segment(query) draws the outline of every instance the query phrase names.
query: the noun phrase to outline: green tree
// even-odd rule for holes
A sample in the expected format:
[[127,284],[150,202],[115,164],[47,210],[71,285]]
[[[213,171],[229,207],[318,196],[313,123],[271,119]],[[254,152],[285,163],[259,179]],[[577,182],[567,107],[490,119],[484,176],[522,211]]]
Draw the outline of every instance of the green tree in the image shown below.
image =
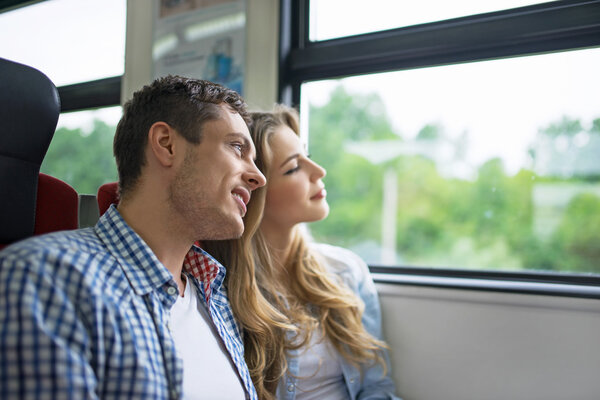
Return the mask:
[[442,138],[444,136],[443,132],[443,128],[438,124],[427,124],[421,129],[417,135],[416,140],[433,140]]
[[600,118],[595,118],[592,123],[592,127],[590,131],[590,133],[593,133],[600,134]]
[[447,226],[449,216],[447,212],[452,188],[448,181],[440,175],[434,162],[422,156],[403,156],[396,159],[393,164],[398,176],[397,243],[397,247],[403,258],[411,262],[420,263],[425,263],[429,261],[429,256],[443,249],[445,245]]
[[539,132],[553,138],[560,136],[560,135],[573,136],[582,131],[583,129],[580,120],[571,118],[567,116],[563,116],[563,117],[560,121],[550,124],[544,128],[540,129]]
[[[439,164],[421,155],[400,155],[383,163],[373,164],[361,157],[345,152],[344,147],[349,141],[362,143],[382,141],[386,144],[403,140],[394,133],[380,98],[375,95],[352,95],[340,86],[333,91],[329,102],[323,106],[310,108],[310,147],[313,158],[329,171],[325,179],[331,211],[329,218],[310,226],[317,239],[348,246],[380,241],[383,182],[383,171],[392,168],[398,178],[398,192],[396,249],[404,263],[411,265],[445,266],[463,268],[571,270],[586,272],[600,272],[600,246],[596,244],[600,235],[600,198],[590,194],[580,195],[571,200],[554,235],[549,239],[539,236],[534,230],[535,207],[533,192],[535,182],[573,182],[583,178],[540,177],[525,168],[512,177],[505,172],[502,159],[492,158],[480,166],[475,180],[448,177],[441,174]],[[538,130],[541,134],[553,138],[564,136],[573,137],[583,130],[580,120],[565,117]],[[416,136],[417,141],[447,140],[442,125],[431,123],[422,127]],[[600,134],[600,118],[593,121],[589,135]]]
[[473,184],[471,194],[467,201],[471,206],[474,225],[473,235],[479,238],[480,243],[496,239],[499,235],[512,242],[511,238],[519,239],[529,234],[532,221],[532,204],[531,193],[532,187],[531,172],[523,170],[514,177],[507,176],[504,170],[502,160],[495,158],[484,163],[479,169],[477,179]]
[[351,246],[354,238],[379,240],[380,230],[380,213],[382,197],[382,170],[380,166],[374,165],[362,158],[344,151],[344,144],[349,141],[366,141],[390,139],[400,139],[394,134],[382,101],[377,95],[355,95],[349,93],[341,85],[333,91],[329,102],[321,107],[310,106],[309,140],[311,156],[328,171],[324,179],[328,193],[328,200],[331,206],[331,213],[325,220],[311,225],[312,232],[318,239]]
[[90,133],[86,133],[79,129],[60,128],[56,132],[41,167],[41,172],[51,175],[63,180],[73,186],[79,194],[96,194],[98,187],[104,183],[117,180],[116,165],[112,155],[112,144],[115,128],[99,120],[94,120],[93,129]]
[[600,201],[600,197],[590,193],[582,193],[571,199],[565,211],[561,222],[555,233],[551,243],[553,247],[562,250],[560,255],[561,269],[566,270],[600,273]]

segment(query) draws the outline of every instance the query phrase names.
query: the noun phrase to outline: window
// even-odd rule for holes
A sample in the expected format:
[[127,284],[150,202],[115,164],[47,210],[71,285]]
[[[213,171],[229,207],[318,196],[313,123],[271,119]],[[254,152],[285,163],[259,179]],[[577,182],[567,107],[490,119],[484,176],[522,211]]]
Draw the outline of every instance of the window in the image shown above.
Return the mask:
[[600,114],[595,97],[600,91],[600,80],[596,79],[600,64],[600,48],[411,70],[307,83],[302,86],[302,99],[309,105],[301,110],[308,123],[310,154],[329,171],[325,179],[332,212],[326,220],[310,225],[316,239],[349,247],[371,264],[524,270],[531,269],[562,270],[600,273],[600,186]]
[[359,0],[311,0],[310,5],[310,41],[316,41],[325,40],[401,27],[500,10],[508,9],[543,2],[528,0],[499,0],[491,1],[457,0],[453,1],[423,0],[409,2],[393,0],[371,0],[367,2]]
[[[462,8],[454,14],[442,14],[443,8],[430,6],[425,18],[404,15],[376,25],[380,29],[346,30],[343,22],[352,20],[352,13],[340,6],[333,20],[325,14],[322,3],[314,1],[282,2],[282,52],[280,100],[289,104],[300,105],[303,129],[307,131],[312,157],[329,169],[325,180],[332,212],[327,220],[310,226],[315,238],[354,249],[372,266],[432,267],[447,270],[549,271],[600,274],[600,246],[595,239],[600,235],[600,194],[600,112],[593,96],[600,88],[597,72],[600,68],[600,1],[563,1],[523,6],[526,2],[475,2],[477,8],[486,3],[492,9]],[[326,24],[342,26],[336,34],[317,32]],[[372,7],[380,15],[393,13],[389,7]]]
[[102,183],[116,180],[116,168],[112,153],[112,140],[121,111],[119,106],[121,79],[124,69],[126,0],[55,0],[40,2],[0,14],[0,36],[8,39],[0,41],[0,56],[29,65],[45,73],[58,87],[62,110],[56,132],[41,167],[41,171],[63,180],[71,185],[81,194],[94,194]]
[[125,38],[125,18],[126,0],[54,0],[45,1],[0,14],[0,37],[4,38],[0,43],[0,54],[5,58],[31,66],[45,73],[56,85],[60,86],[122,75],[124,70]]
[[117,180],[116,166],[112,150],[113,138],[118,121],[121,116],[121,107],[117,106],[84,111],[65,113],[61,114],[57,125],[57,129],[41,167],[41,171],[61,179],[73,186],[79,194],[95,194],[101,184]]

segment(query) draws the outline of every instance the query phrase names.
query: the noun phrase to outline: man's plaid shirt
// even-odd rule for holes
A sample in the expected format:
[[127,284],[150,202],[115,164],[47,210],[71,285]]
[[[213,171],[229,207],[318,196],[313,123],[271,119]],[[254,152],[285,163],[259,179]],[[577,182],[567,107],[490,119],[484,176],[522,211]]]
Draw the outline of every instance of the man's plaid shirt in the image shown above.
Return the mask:
[[[173,277],[143,241],[125,222],[113,205],[100,219],[96,227],[47,235],[20,242],[0,252],[0,399],[81,399],[85,398],[118,399],[177,399],[182,397],[182,361],[178,356],[168,328],[169,312],[178,295]],[[243,343],[232,314],[223,282],[225,275],[225,268],[195,245],[187,256],[184,269],[203,299],[216,328],[232,358],[246,390],[246,398],[257,399],[243,356]]]

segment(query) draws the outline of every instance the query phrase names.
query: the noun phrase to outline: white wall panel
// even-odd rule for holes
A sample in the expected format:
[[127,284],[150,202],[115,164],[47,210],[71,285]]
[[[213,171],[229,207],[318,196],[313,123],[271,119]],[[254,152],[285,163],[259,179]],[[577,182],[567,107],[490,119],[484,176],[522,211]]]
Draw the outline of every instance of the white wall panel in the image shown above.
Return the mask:
[[401,395],[407,400],[469,400],[517,399],[600,400],[600,301],[589,299],[446,289],[386,284],[378,284],[386,338],[392,349],[393,374]]

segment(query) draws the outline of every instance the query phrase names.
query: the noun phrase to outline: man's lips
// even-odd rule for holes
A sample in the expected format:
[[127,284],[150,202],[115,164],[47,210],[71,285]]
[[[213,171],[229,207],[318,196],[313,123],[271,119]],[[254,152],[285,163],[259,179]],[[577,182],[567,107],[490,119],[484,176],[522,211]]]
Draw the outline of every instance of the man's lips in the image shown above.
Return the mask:
[[309,199],[313,200],[319,200],[325,198],[327,193],[325,189],[323,188],[320,190],[314,195]]
[[233,193],[233,197],[238,204],[242,212],[242,216],[244,216],[246,214],[247,210],[247,208],[243,201],[238,195],[234,194]]
[[246,214],[247,210],[247,206],[246,206],[250,199],[250,193],[247,189],[243,188],[237,188],[232,191],[232,193],[233,197],[240,207],[243,216]]

